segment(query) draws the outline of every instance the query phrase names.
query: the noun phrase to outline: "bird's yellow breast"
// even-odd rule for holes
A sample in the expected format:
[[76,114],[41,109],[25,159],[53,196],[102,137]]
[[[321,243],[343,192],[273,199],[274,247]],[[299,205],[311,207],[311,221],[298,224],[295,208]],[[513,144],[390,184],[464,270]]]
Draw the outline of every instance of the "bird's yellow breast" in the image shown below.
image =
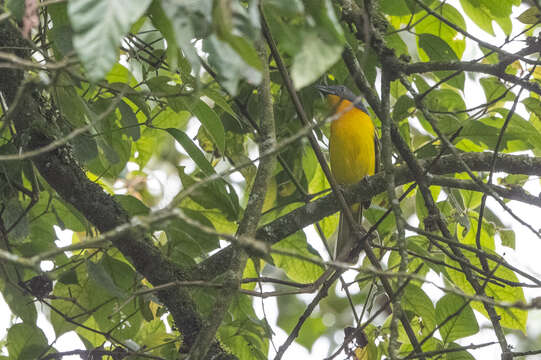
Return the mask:
[[374,141],[375,129],[370,116],[361,110],[355,107],[351,107],[351,102],[347,101],[342,101],[337,105],[336,114],[339,114],[345,111],[339,118],[334,120],[331,124],[330,153],[331,165],[332,173],[339,184],[353,184],[358,182],[366,176],[375,174],[375,145]]

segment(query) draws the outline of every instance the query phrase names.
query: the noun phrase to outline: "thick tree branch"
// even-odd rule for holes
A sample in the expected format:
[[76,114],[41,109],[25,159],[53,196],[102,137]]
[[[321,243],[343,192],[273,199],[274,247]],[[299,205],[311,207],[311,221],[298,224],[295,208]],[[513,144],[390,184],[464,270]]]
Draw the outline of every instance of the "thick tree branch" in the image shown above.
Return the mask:
[[[98,184],[90,181],[71,154],[68,147],[60,147],[55,150],[37,155],[32,160],[41,175],[60,196],[79,211],[101,232],[106,232],[128,222],[128,215]],[[133,230],[114,240],[114,245],[130,260],[137,270],[155,286],[176,281],[189,280],[180,268],[166,259],[156,247],[152,245],[150,237],[146,234]],[[201,320],[195,304],[185,289],[177,287],[158,292],[159,299],[167,306],[183,336],[183,345],[189,348],[193,343],[201,327]],[[26,91],[19,99],[20,103],[11,116],[17,131],[17,135],[25,150],[33,150],[43,148],[53,141],[31,125],[38,121],[47,124],[50,119],[44,119],[40,111],[39,105],[33,97],[32,91]],[[19,31],[8,22],[2,22],[0,26],[0,47],[14,50],[15,56],[29,60],[30,52],[23,50],[28,48]],[[18,88],[23,85],[24,71],[16,69],[0,69],[0,91],[11,106]],[[23,144],[23,138],[28,140]]]
[[[340,207],[334,195],[330,194],[296,209],[258,229],[256,238],[273,244],[302,229],[318,221],[339,211]],[[508,173],[541,176],[541,157],[531,157],[523,155],[517,155],[499,154],[495,164],[495,171]],[[369,199],[380,193],[386,191],[384,179],[384,175],[380,173],[344,189],[344,197],[354,203]],[[419,166],[425,170],[430,166],[430,174],[441,175],[465,172],[462,162],[452,155],[441,156],[438,161],[433,163],[433,159],[419,160]],[[203,266],[199,268],[199,272],[193,275],[194,279],[207,279],[212,278],[215,271],[226,271],[228,260],[231,255],[231,247],[227,247],[203,262]],[[468,153],[461,155],[461,159],[472,171],[490,171],[492,153]],[[426,182],[430,185],[448,186],[479,191],[483,191],[478,185],[470,181],[462,181],[451,178],[433,177],[429,175]],[[516,189],[509,189],[494,186],[493,189],[502,196],[540,206],[541,202],[534,197]],[[414,181],[415,177],[407,167],[402,165],[395,167],[395,182],[397,186],[403,185]],[[212,262],[212,266],[207,264]]]

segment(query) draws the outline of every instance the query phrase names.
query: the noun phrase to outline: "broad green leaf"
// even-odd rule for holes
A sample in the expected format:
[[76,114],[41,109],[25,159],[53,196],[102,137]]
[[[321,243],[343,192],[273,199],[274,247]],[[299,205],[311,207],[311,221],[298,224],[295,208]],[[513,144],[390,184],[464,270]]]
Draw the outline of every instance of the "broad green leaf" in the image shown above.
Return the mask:
[[[422,8],[412,0],[381,0],[381,10],[385,13],[389,15],[398,16],[412,15],[422,10]],[[422,0],[423,3],[428,6],[435,1],[433,0]]]
[[84,344],[86,348],[96,348],[102,345],[106,339],[103,335],[90,330],[88,329],[99,329],[99,325],[95,318],[91,317],[82,323],[86,327],[78,327],[75,332],[79,337]]
[[344,32],[334,12],[334,8],[329,0],[316,0],[305,3],[307,10],[316,24],[316,27],[305,27],[302,36],[302,41],[300,45],[300,49],[295,49],[295,53],[291,70],[291,76],[296,89],[300,89],[312,83],[316,80],[335,63],[339,60],[345,41]]
[[98,284],[112,296],[122,299],[128,296],[123,290],[116,285],[111,276],[105,269],[101,263],[101,262],[96,264],[92,261],[87,261],[86,265],[89,276],[96,284]]
[[[190,196],[207,208],[219,208],[224,210],[230,219],[237,218],[239,211],[238,199],[234,188],[222,179],[217,179],[202,186]],[[177,129],[170,128],[166,129],[181,145],[207,177],[215,174],[214,168],[199,149],[185,133]],[[187,176],[184,172],[183,168],[179,168],[179,173],[184,186],[187,187],[195,183],[195,180]]]
[[[423,50],[431,61],[458,61],[459,58],[453,49],[443,40],[439,37],[431,34],[421,34],[418,38],[418,44],[420,51],[421,58],[423,58]],[[447,81],[447,84],[462,90],[464,89],[465,77],[464,73],[462,72]],[[456,72],[452,71],[434,72],[439,79],[445,78]]]
[[512,230],[500,230],[499,232],[503,246],[509,247],[513,249],[515,249],[515,245],[516,237],[515,232]]
[[36,307],[33,300],[32,296],[31,296],[24,292],[24,290],[9,283],[6,283],[2,289],[2,296],[5,301],[8,305],[12,313],[16,316],[22,319],[24,323],[29,325],[36,326],[37,314]]
[[[69,318],[77,318],[78,322],[82,323],[91,315],[80,308],[82,306],[87,309],[93,308],[103,301],[108,298],[107,293],[101,288],[95,289],[92,283],[88,280],[88,275],[84,266],[79,266],[74,269],[76,276],[77,284],[70,283],[56,282],[53,290],[53,294],[56,298],[52,300],[52,305],[60,312],[51,311],[49,316],[56,335],[58,337],[67,332],[76,329],[76,325],[64,319],[63,315]],[[77,303],[68,300],[72,298],[77,299]]]
[[[447,294],[440,299],[436,304],[436,319],[439,326],[440,326],[439,331],[442,337],[444,343],[448,343],[458,339],[473,335],[479,332],[479,327],[473,311],[469,305],[466,305],[466,300],[463,298],[455,294]],[[457,312],[462,308],[462,309],[458,314]]]
[[160,351],[163,346],[168,342],[172,340],[172,336],[166,332],[165,323],[160,319],[154,319],[144,324],[133,339],[136,343],[143,344],[147,345],[149,349],[156,348],[148,352],[148,354],[156,356],[162,355]]
[[278,250],[285,251],[293,255],[272,254],[272,257],[276,266],[285,271],[288,277],[294,281],[305,283],[310,283],[315,281],[324,272],[321,266],[297,257],[295,255],[312,258],[316,260],[320,260],[320,257],[314,253],[308,243],[307,243],[305,234],[301,231],[299,231],[275,244],[272,248]]
[[407,5],[406,0],[381,0],[381,9],[383,13],[394,16],[399,16],[410,15],[411,11]]
[[[458,57],[461,58],[465,49],[466,43],[462,34],[457,36],[458,32],[436,17],[430,16],[426,17],[426,13],[424,11],[415,15],[413,22],[421,21],[415,26],[416,33],[420,34],[425,33],[434,35],[445,41],[453,50]],[[460,28],[466,30],[466,24],[464,18],[458,10],[449,4],[444,4],[438,8],[437,13]]]
[[[73,127],[81,127],[87,124],[87,114],[86,105],[83,99],[79,95],[75,87],[67,85],[65,86],[59,86],[54,88],[53,94],[55,102],[66,119]],[[66,79],[65,82],[69,84],[70,80]]]
[[25,13],[25,2],[18,0],[6,0],[5,6],[6,8],[19,22],[22,21],[23,17]]
[[208,87],[209,88],[202,89],[204,95],[211,99],[216,105],[236,120],[240,121],[239,115],[233,110],[233,108],[224,94],[221,92]]
[[4,209],[0,215],[4,227],[11,230],[10,235],[10,239],[13,243],[22,241],[29,233],[29,222],[25,210],[21,204],[16,197],[13,197],[4,202]]
[[152,0],[139,0],[135,2],[128,0],[76,0],[68,2],[68,12],[74,33],[73,40],[75,49],[87,71],[88,77],[93,81],[102,80],[117,60],[118,51],[122,38],[128,31],[133,23],[143,15]]
[[460,0],[460,3],[464,11],[469,18],[479,27],[483,30],[490,34],[494,36],[494,31],[492,25],[493,18],[485,7],[481,6],[480,0]]
[[[453,351],[446,354],[445,359],[446,360],[475,360],[474,356],[473,356],[466,350],[462,350],[460,351]],[[451,343],[446,347],[449,349],[459,349],[464,348],[460,345],[455,343]]]
[[412,114],[416,107],[414,102],[412,98],[406,95],[402,95],[404,96],[399,97],[395,104],[393,108],[392,117],[393,121],[398,123],[403,119],[408,117]]
[[214,143],[217,147],[221,154],[225,154],[225,132],[224,127],[221,121],[214,110],[209,107],[204,101],[198,100],[191,108],[192,113],[195,115],[207,131]]
[[424,324],[429,331],[435,328],[436,324],[436,317],[433,303],[425,292],[419,287],[410,283],[405,287],[402,299],[402,305],[405,311],[406,310],[412,311],[418,317],[422,318]]
[[[494,283],[487,283],[485,289],[485,295],[497,302],[504,302],[508,303],[521,302],[525,302],[524,292],[522,288],[513,286],[506,285],[502,283],[492,284]],[[495,306],[496,312],[500,317],[501,326],[511,329],[521,330],[525,334],[528,314],[526,310],[515,308],[502,308]],[[450,280],[468,295],[474,295],[475,292],[463,273],[447,267],[447,271]],[[493,275],[516,283],[518,279],[514,272],[498,264],[491,260],[487,260],[491,270],[497,267]],[[464,252],[469,261],[476,267],[481,268],[480,260],[473,254],[468,252]],[[488,315],[482,303],[476,301],[471,303],[472,307],[488,318]],[[455,267],[461,267],[458,263],[446,257],[445,262]]]
[[232,95],[237,95],[239,83],[242,79],[253,85],[257,85],[261,80],[261,73],[255,68],[249,66],[237,52],[227,43],[218,39],[215,35],[212,35],[203,40],[203,50],[209,53],[208,62],[214,68],[217,73],[217,78],[227,91]]
[[500,81],[494,77],[487,77],[485,78],[481,78],[479,81],[483,87],[487,103],[490,102],[491,107],[497,106],[500,102],[503,103],[507,101],[512,101],[515,99],[516,95],[511,91]]
[[296,89],[300,89],[314,82],[335,63],[340,59],[343,45],[334,41],[334,40],[327,42],[323,40],[314,32],[308,32],[304,38],[302,46],[294,57],[291,72],[291,76]]
[[[409,52],[408,48],[406,44],[399,34],[395,32],[391,32],[391,33],[386,35],[385,38],[387,45],[395,50],[396,56],[406,55],[410,55]],[[374,74],[373,76],[374,78],[376,74]]]
[[114,198],[122,207],[125,211],[126,210],[131,217],[139,215],[147,215],[150,213],[150,209],[140,200],[132,196],[128,195],[115,195]]
[[304,10],[304,6],[301,0],[267,0],[263,3],[265,7],[272,7],[278,10],[285,16],[298,15],[302,14]]
[[228,35],[224,39],[239,56],[251,67],[259,71],[263,70],[262,69],[262,65],[258,55],[253,45],[249,41],[242,37],[233,35]]
[[505,34],[509,36],[512,30],[511,15],[512,7],[513,5],[518,6],[521,2],[517,0],[503,0],[499,1],[485,0],[461,0],[460,2],[466,14],[482,29],[494,36],[494,32],[492,26],[492,21],[495,21],[501,27]]
[[251,297],[239,294],[233,298],[228,312],[229,318],[225,321],[221,328],[226,327],[224,332],[219,332],[221,339],[227,339],[227,344],[230,344],[232,352],[240,359],[259,359],[263,360],[267,358],[269,339],[272,335],[272,331],[265,319],[259,319],[254,311]]
[[530,8],[521,13],[517,18],[517,20],[524,24],[534,24],[538,23],[541,19],[541,14],[539,8],[538,8],[534,6]]
[[[51,203],[51,210],[54,214],[56,216],[58,225],[63,229],[69,229],[74,231],[79,232],[85,231],[88,227],[88,220],[82,216],[80,212],[73,207],[72,205],[61,200],[57,200]],[[31,227],[31,231],[35,233],[38,231],[44,231],[44,228],[37,229],[33,229],[34,224],[32,222]],[[55,240],[56,238],[55,234],[51,231],[51,242]]]
[[[168,251],[172,260],[180,264],[187,265],[182,263],[189,258],[192,259],[203,256],[219,247],[218,237],[212,234],[208,234],[199,228],[188,223],[180,219],[176,219],[169,222],[164,229],[168,238]],[[182,209],[186,215],[207,228],[213,229],[213,225],[206,217],[199,213],[188,209]]]
[[120,120],[126,134],[134,140],[132,141],[137,141],[140,136],[140,129],[137,118],[131,107],[124,101],[119,101],[118,108],[121,114]]
[[8,329],[7,336],[7,348],[11,359],[36,359],[48,349],[48,342],[42,330],[34,324],[19,323],[14,325],[13,325]]
[[439,90],[434,90],[429,93],[426,98],[426,102],[428,106],[431,111],[445,112],[449,112],[460,111],[465,109],[465,104],[464,100],[460,94],[456,90],[450,89],[437,89]]

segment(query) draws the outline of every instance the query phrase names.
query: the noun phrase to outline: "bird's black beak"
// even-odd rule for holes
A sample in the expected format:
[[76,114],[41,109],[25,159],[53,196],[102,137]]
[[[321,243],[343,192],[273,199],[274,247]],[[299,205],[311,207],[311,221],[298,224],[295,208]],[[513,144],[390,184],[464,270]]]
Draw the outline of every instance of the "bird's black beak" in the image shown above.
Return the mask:
[[333,92],[328,86],[324,85],[316,85],[315,88],[319,90],[321,93],[325,95],[334,94],[334,90]]

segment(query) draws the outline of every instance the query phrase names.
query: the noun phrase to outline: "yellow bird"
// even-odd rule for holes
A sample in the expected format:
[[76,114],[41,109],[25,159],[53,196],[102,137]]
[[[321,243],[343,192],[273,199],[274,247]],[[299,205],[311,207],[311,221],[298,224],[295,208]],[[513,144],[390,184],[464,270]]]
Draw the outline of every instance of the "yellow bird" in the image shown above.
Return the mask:
[[[377,133],[371,117],[359,97],[346,87],[342,85],[327,86],[319,85],[315,87],[327,97],[328,102],[333,108],[334,114],[339,116],[331,122],[330,151],[330,160],[332,173],[338,183],[342,185],[349,185],[357,183],[367,176],[373,175],[378,171],[379,155],[379,150]],[[351,261],[350,253],[356,243],[355,238],[341,212],[335,252],[335,259],[342,261]],[[370,207],[370,200],[351,207],[355,219],[360,222],[362,217],[362,209]]]

